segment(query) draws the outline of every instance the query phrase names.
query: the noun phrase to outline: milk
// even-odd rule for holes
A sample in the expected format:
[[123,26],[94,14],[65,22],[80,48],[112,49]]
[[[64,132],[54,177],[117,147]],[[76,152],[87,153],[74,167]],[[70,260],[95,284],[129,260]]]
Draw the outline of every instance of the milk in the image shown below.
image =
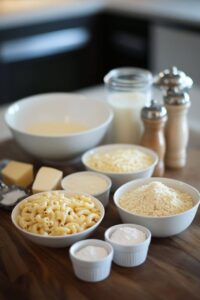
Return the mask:
[[109,93],[108,97],[108,101],[113,110],[114,116],[110,131],[108,136],[109,142],[116,143],[125,143],[136,144],[140,143],[140,139],[142,134],[143,129],[143,125],[140,116],[142,107],[150,102],[150,93],[146,94],[142,92],[115,92],[113,93]]

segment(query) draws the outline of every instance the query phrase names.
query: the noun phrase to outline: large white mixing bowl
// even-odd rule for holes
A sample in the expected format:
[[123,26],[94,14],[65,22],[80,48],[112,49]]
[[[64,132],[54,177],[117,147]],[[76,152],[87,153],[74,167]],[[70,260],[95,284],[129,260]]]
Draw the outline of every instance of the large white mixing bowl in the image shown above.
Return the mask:
[[[74,157],[95,146],[101,142],[112,120],[113,114],[111,110],[107,104],[93,99],[89,99],[80,95],[64,93],[51,93],[32,96],[18,101],[11,105],[8,109],[5,115],[5,120],[13,135],[18,144],[26,151],[30,154],[38,158],[48,160],[65,160]],[[67,120],[82,123],[87,126],[87,130],[81,132],[59,135],[39,135],[28,132],[28,128],[40,122],[63,122]]]

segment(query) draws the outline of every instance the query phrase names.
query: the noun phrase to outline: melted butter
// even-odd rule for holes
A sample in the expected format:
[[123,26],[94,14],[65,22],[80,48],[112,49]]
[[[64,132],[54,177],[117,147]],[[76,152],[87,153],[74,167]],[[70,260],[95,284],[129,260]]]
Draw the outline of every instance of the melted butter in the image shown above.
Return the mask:
[[43,122],[34,124],[28,128],[27,132],[34,134],[41,135],[61,135],[75,133],[86,131],[88,128],[87,126],[81,123],[72,121],[69,121],[65,122]]
[[81,192],[90,194],[94,195],[103,192],[107,189],[108,185],[107,181],[103,178],[97,174],[98,175],[91,173],[86,172],[77,173],[71,174],[72,175],[65,177],[67,178],[63,180],[63,187],[68,190],[72,192]]

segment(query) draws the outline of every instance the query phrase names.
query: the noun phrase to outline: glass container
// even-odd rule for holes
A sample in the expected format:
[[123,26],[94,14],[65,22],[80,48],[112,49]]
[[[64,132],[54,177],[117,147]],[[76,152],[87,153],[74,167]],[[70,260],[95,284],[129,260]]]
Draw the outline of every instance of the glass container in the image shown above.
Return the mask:
[[104,78],[104,82],[107,88],[108,94],[107,98],[109,103],[113,110],[114,116],[108,138],[110,143],[123,143],[136,144],[140,143],[140,139],[142,134],[142,129],[143,127],[141,117],[140,118],[142,108],[150,103],[151,97],[152,75],[148,70],[137,68],[133,68],[129,67],[127,68],[120,68],[111,70]]

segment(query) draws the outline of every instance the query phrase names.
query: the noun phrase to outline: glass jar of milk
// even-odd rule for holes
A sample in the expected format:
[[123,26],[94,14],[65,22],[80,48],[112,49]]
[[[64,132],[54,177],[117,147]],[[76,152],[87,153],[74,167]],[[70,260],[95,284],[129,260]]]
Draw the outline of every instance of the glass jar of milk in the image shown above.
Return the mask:
[[108,92],[108,101],[112,108],[114,113],[114,116],[111,128],[108,136],[109,142],[116,143],[122,143],[139,144],[142,133],[142,123],[140,115],[142,107],[149,104],[151,99],[151,95],[152,75],[149,71],[143,69],[127,67],[128,68],[120,68],[112,70],[104,77],[104,82],[107,88]]

